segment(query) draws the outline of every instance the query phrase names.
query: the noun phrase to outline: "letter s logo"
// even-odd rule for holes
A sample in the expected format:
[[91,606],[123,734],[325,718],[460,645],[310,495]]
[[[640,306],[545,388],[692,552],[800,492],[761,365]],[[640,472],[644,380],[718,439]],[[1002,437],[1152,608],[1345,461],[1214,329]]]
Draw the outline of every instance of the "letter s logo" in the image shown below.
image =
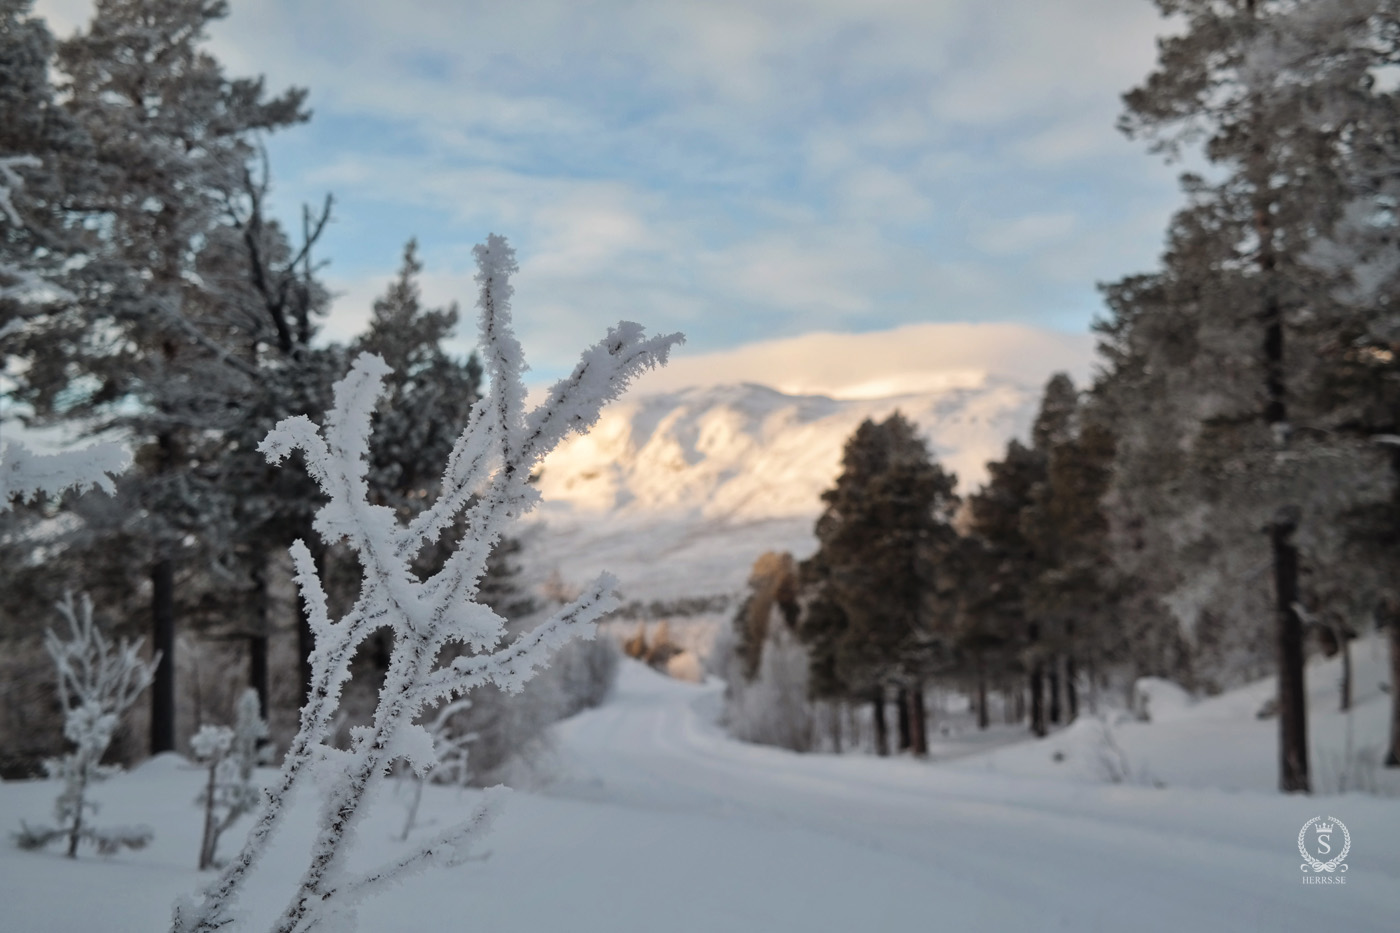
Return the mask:
[[1317,837],[1322,856],[1330,853],[1331,849],[1328,841],[1329,837],[1327,834],[1321,834]]

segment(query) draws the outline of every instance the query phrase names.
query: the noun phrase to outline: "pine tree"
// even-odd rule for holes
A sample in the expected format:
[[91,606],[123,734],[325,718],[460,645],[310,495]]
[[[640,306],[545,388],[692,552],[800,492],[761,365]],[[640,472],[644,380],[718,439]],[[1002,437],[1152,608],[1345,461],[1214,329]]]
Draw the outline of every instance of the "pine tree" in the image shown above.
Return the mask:
[[968,499],[969,533],[979,542],[967,560],[978,597],[964,601],[961,637],[971,650],[993,645],[1003,652],[1014,652],[1022,670],[1027,674],[1031,701],[1031,730],[1039,736],[1047,733],[1044,698],[1044,648],[1038,623],[1030,616],[1026,593],[1027,582],[1035,576],[1035,551],[1024,530],[1023,516],[1044,476],[1044,458],[1015,439],[1010,442],[1003,460],[988,463],[988,481]]
[[46,419],[102,417],[97,426],[121,428],[137,443],[137,471],[122,483],[125,499],[139,516],[151,586],[152,645],[164,657],[152,692],[152,751],[175,748],[174,669],[177,569],[191,557],[189,543],[221,539],[214,504],[219,446],[207,431],[236,424],[255,372],[232,340],[245,326],[197,273],[203,251],[218,243],[230,200],[239,200],[255,149],[253,134],[302,122],[304,92],[293,90],[269,100],[260,80],[228,79],[203,46],[207,23],[226,14],[225,4],[203,0],[98,0],[89,28],[56,46],[65,114],[84,136],[82,153],[50,150],[66,180],[61,209],[67,228],[85,230],[85,262],[71,268],[61,284],[78,299],[31,335],[33,368],[19,395]]
[[[1224,171],[1221,180],[1184,179],[1192,203],[1174,222],[1169,307],[1195,310],[1186,330],[1188,355],[1233,354],[1244,364],[1230,368],[1195,365],[1204,382],[1188,394],[1200,397],[1212,389],[1218,396],[1188,415],[1205,430],[1192,429],[1189,471],[1202,499],[1221,492],[1204,468],[1209,462],[1252,474],[1253,501],[1232,503],[1240,514],[1264,511],[1274,576],[1273,598],[1279,670],[1280,786],[1285,791],[1308,791],[1301,621],[1298,615],[1300,547],[1309,548],[1317,507],[1306,496],[1324,461],[1344,454],[1309,435],[1316,415],[1305,390],[1317,334],[1305,325],[1308,307],[1329,305],[1332,283],[1304,260],[1313,241],[1338,223],[1351,183],[1346,156],[1365,135],[1352,102],[1375,95],[1371,69],[1391,59],[1394,13],[1388,0],[1333,3],[1274,0],[1158,0],[1162,13],[1182,18],[1187,29],[1160,42],[1158,68],[1142,86],[1125,96],[1124,131],[1151,139],[1158,150],[1176,154],[1185,143],[1204,138],[1206,156]],[[1250,374],[1253,386],[1230,385],[1229,373]],[[1352,459],[1356,473],[1369,467]]]
[[[877,733],[883,720],[886,687],[898,690],[908,746],[916,754],[927,753],[923,696],[924,680],[946,656],[951,637],[953,607],[940,566],[955,554],[957,536],[950,523],[958,501],[954,491],[956,479],[931,460],[926,447],[910,422],[897,412],[880,424],[867,420],[858,427],[843,451],[843,470],[834,488],[822,494],[826,507],[816,526],[820,552],[807,571],[825,598],[839,606],[839,612],[822,612],[821,621],[845,626],[838,632],[822,631],[822,624],[804,624],[803,635],[814,643],[812,681],[825,691],[833,674],[849,697],[868,696],[876,711]],[[884,742],[877,739],[877,749],[884,753]]]

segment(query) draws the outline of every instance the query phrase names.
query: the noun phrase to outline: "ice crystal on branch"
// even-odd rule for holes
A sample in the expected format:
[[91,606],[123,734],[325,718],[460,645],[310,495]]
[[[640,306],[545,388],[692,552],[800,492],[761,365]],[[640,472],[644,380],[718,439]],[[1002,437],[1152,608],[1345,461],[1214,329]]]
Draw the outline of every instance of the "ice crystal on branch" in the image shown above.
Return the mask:
[[[415,853],[361,875],[346,871],[347,855],[366,803],[398,760],[423,775],[439,764],[433,737],[414,721],[428,708],[461,697],[488,683],[514,694],[547,662],[550,653],[573,637],[591,636],[594,622],[615,605],[614,578],[604,574],[535,629],[508,641],[505,620],[475,599],[488,559],[506,525],[534,506],[539,493],[527,482],[535,466],[570,433],[591,428],[605,403],[616,398],[638,373],[663,363],[681,335],[647,338],[639,325],[622,321],[585,353],[571,374],[554,386],[544,404],[526,414],[523,352],[513,330],[510,309],[515,256],[505,239],[494,235],[475,249],[482,356],[492,393],[477,403],[445,466],[440,497],[406,526],[391,509],[369,501],[367,478],[371,418],[389,368],[379,357],[362,354],[336,388],[334,407],[320,428],[304,416],[286,419],[270,432],[260,448],[275,463],[297,450],[329,501],[317,514],[314,528],[328,542],[344,541],[360,561],[365,576],[357,603],[339,620],[329,618],[324,591],[307,546],[299,541],[291,548],[298,582],[314,635],[311,692],[279,776],[243,848],[197,903],[183,902],[175,908],[176,933],[224,929],[234,922],[233,903],[283,817],[292,792],[323,757],[334,756],[336,777],[323,790],[321,825],[305,872],[273,930],[294,933],[330,924],[353,926],[353,905],[407,873],[433,864],[456,865],[468,857],[471,842],[489,821],[497,793],[466,823],[438,836]],[[348,752],[334,752],[324,745],[356,648],[383,627],[393,632],[393,653],[371,724],[357,731]],[[460,520],[466,531],[437,572],[422,579],[411,569],[414,556]]]
[[141,642],[111,644],[94,623],[91,602],[85,594],[77,604],[69,593],[56,607],[67,623],[70,636],[67,640],[50,628],[46,634],[46,647],[55,664],[58,677],[58,693],[65,717],[64,734],[76,747],[69,755],[44,762],[50,777],[64,781],[64,788],[55,803],[56,827],[22,827],[15,840],[22,848],[39,849],[58,839],[67,839],[67,856],[75,858],[80,841],[90,843],[102,854],[111,854],[124,847],[141,848],[152,838],[150,829],[142,827],[95,828],[86,818],[97,810],[87,793],[90,785],[121,771],[119,767],[100,764],[123,714],[151,682],[159,656],[148,662],[141,658]]

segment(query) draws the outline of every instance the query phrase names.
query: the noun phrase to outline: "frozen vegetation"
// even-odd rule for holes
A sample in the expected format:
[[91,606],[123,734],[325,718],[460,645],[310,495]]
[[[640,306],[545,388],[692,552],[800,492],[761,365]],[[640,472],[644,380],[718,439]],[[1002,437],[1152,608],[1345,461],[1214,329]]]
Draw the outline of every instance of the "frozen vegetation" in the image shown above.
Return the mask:
[[[319,572],[304,541],[292,546],[298,582],[316,640],[310,698],[301,711],[301,725],[242,849],[196,900],[177,903],[174,928],[179,933],[204,933],[240,922],[245,890],[299,791],[312,780],[321,798],[321,822],[305,869],[272,929],[282,932],[353,928],[358,904],[431,865],[454,869],[466,862],[498,807],[499,791],[489,793],[470,815],[410,850],[365,870],[348,868],[360,824],[395,762],[402,762],[422,779],[439,767],[443,741],[414,721],[427,711],[489,684],[516,694],[570,638],[591,635],[595,620],[616,606],[615,579],[605,574],[532,630],[508,640],[506,620],[474,598],[493,549],[510,521],[532,508],[539,495],[528,483],[535,465],[567,435],[591,427],[604,403],[614,399],[639,372],[663,363],[679,335],[645,339],[640,325],[622,321],[594,346],[536,409],[526,412],[522,349],[514,334],[510,307],[515,254],[503,238],[494,235],[476,249],[480,339],[492,393],[478,402],[446,465],[438,500],[405,525],[391,509],[371,502],[367,480],[371,418],[390,370],[378,356],[361,355],[335,390],[335,405],[321,428],[302,415],[282,421],[260,446],[273,463],[298,449],[329,502],[316,514],[315,529],[329,545],[343,540],[358,556],[364,575],[359,598],[340,620],[331,619]],[[393,633],[393,650],[371,723],[354,729],[348,750],[326,744],[353,656],[363,642],[381,628]],[[466,530],[438,571],[422,579],[412,568],[413,556],[444,533],[460,516]]]

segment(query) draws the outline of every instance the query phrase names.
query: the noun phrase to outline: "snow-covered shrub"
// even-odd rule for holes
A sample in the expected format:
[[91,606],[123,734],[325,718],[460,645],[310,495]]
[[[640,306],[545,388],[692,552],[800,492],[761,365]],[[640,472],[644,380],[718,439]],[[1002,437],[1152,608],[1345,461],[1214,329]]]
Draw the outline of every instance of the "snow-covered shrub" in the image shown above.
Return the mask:
[[1145,764],[1135,765],[1126,751],[1118,741],[1111,714],[1103,713],[1095,717],[1095,737],[1094,748],[1095,762],[1100,778],[1109,783],[1124,783],[1158,787],[1165,785],[1153,776]]
[[442,705],[423,726],[432,738],[438,761],[428,774],[419,774],[405,768],[413,783],[413,790],[400,839],[406,840],[415,826],[424,785],[430,781],[461,785],[465,785],[471,774],[469,766],[469,745],[479,736],[464,726],[464,715],[473,705],[471,699],[461,698]]
[[610,638],[597,638],[590,640],[572,642],[560,650],[547,673],[548,678],[557,684],[560,704],[555,719],[562,719],[587,709],[598,707],[607,699],[616,681],[621,655],[618,646]]
[[56,827],[31,827],[23,824],[15,839],[22,848],[40,849],[57,840],[67,839],[67,856],[75,858],[80,842],[92,844],[101,854],[111,854],[123,848],[142,848],[153,835],[146,827],[95,827],[85,819],[98,808],[88,797],[88,787],[120,771],[119,767],[100,764],[123,714],[152,681],[158,657],[148,662],[140,657],[141,641],[112,644],[94,624],[91,601],[85,594],[76,605],[70,593],[56,607],[68,625],[68,639],[49,629],[44,642],[57,670],[59,699],[65,715],[64,735],[76,748],[66,756],[45,761],[50,777],[64,781],[64,787],[55,803]]
[[548,728],[558,721],[603,703],[615,682],[620,652],[608,639],[570,641],[556,652],[549,666],[514,695],[489,685],[474,692],[472,708],[459,715],[474,737],[471,748],[472,768],[469,783],[482,787],[502,780],[508,775],[537,775],[537,768],[549,748]]
[[[596,619],[616,606],[615,579],[605,574],[537,627],[508,641],[506,621],[475,598],[488,560],[506,525],[534,506],[540,494],[528,480],[540,461],[568,435],[594,425],[605,402],[617,397],[635,375],[664,361],[679,335],[646,339],[640,325],[622,321],[593,347],[535,410],[526,414],[522,350],[512,328],[509,306],[515,253],[495,235],[476,249],[480,338],[492,394],[478,402],[446,465],[438,499],[405,525],[391,509],[370,502],[366,477],[371,420],[388,368],[377,356],[361,355],[335,390],[335,405],[320,429],[303,415],[282,421],[260,447],[275,462],[300,449],[312,476],[330,500],[317,514],[315,528],[330,545],[343,540],[360,561],[364,576],[359,598],[338,622],[329,617],[324,589],[308,548],[298,541],[291,550],[314,639],[310,695],[283,766],[242,849],[196,903],[185,899],[174,909],[176,933],[207,932],[230,926],[241,889],[285,816],[291,795],[314,771],[322,775],[322,822],[305,870],[273,930],[290,933],[324,925],[340,930],[353,927],[355,904],[429,864],[460,865],[469,855],[469,845],[490,820],[499,795],[490,793],[469,821],[439,834],[415,852],[356,875],[345,866],[365,804],[400,759],[422,776],[440,763],[431,734],[414,720],[425,710],[489,684],[516,694],[558,647],[577,635],[590,634]],[[380,628],[392,632],[392,654],[371,724],[355,729],[349,750],[325,745],[355,650]],[[436,573],[422,579],[412,570],[414,556],[460,518],[467,531]]]
[[255,767],[267,759],[270,746],[264,745],[269,729],[260,714],[257,692],[249,687],[238,699],[234,727],[203,725],[191,740],[191,749],[195,760],[207,769],[206,785],[197,801],[204,809],[204,825],[198,866],[201,871],[215,866],[218,841],[222,833],[240,818],[255,809],[261,799],[260,790],[254,780]]
[[[808,697],[809,658],[805,648],[784,625],[770,625],[766,634],[756,677],[750,681],[739,675],[730,680],[725,711],[725,721],[731,734],[742,740],[803,752],[813,750],[817,734],[814,710]],[[736,663],[730,669],[738,674],[740,665]]]

